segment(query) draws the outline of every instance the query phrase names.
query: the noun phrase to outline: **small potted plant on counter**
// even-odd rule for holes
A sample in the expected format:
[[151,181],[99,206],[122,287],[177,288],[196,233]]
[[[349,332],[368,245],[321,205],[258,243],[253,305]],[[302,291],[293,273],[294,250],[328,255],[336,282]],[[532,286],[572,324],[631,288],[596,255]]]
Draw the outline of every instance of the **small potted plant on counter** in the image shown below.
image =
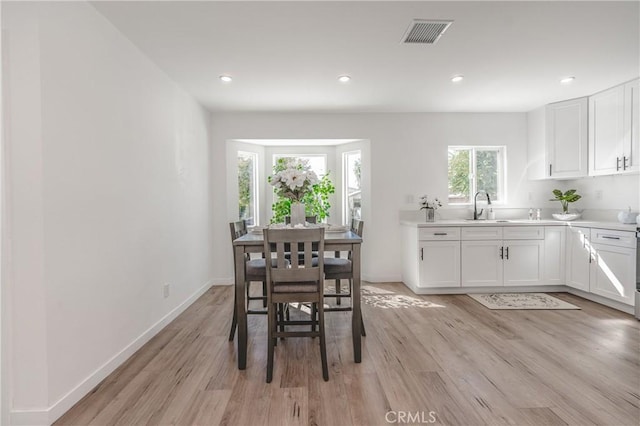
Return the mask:
[[562,208],[562,213],[553,213],[552,215],[555,219],[564,221],[568,221],[577,219],[581,217],[581,213],[569,213],[569,204],[577,201],[583,197],[577,194],[575,189],[571,189],[563,193],[560,189],[555,189],[552,191],[555,198],[550,199],[550,201],[560,201]]
[[438,198],[434,198],[434,200],[430,201],[427,195],[423,195],[420,199],[421,210],[425,209],[426,215],[426,222],[435,222],[435,210],[440,207],[442,207],[442,205]]

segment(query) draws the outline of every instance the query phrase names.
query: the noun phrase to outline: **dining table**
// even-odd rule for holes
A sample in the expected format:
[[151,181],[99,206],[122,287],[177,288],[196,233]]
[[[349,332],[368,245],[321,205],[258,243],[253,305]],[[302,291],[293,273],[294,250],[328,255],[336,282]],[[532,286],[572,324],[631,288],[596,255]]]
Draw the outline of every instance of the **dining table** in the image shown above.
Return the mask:
[[[247,361],[248,330],[247,319],[245,269],[245,253],[264,253],[264,238],[262,232],[249,232],[233,241],[235,273],[235,298],[237,318],[237,334],[238,368],[242,370],[246,369]],[[350,230],[342,231],[325,230],[325,252],[351,251],[351,257],[353,278],[352,289],[352,331],[354,362],[361,363],[361,261],[361,250],[362,238]]]

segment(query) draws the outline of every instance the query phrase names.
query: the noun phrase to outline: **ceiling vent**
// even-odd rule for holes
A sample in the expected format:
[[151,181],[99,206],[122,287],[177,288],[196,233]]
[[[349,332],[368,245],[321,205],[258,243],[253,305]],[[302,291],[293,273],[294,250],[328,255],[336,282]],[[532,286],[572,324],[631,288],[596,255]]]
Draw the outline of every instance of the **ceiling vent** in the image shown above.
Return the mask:
[[403,43],[418,44],[435,44],[454,21],[442,20],[432,20],[414,19],[403,37]]

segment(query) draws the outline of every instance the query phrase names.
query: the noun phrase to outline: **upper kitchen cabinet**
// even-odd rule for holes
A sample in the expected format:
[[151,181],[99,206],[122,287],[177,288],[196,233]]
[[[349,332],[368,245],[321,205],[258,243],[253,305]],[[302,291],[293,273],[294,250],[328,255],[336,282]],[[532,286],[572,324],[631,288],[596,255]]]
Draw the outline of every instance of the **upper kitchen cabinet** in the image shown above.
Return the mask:
[[589,174],[593,176],[632,172],[639,170],[638,147],[638,122],[640,118],[638,107],[639,84],[637,80],[629,83],[617,86],[589,97]]
[[574,178],[588,176],[587,160],[588,104],[588,98],[584,97],[546,105],[546,164],[545,177],[550,178]]

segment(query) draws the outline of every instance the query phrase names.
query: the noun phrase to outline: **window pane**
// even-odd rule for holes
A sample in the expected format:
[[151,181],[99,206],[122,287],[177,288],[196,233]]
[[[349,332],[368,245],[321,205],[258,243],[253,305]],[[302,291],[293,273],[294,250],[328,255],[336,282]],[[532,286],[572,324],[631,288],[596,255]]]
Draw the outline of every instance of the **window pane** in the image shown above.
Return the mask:
[[471,162],[471,149],[465,149],[449,148],[448,155],[448,176],[449,188],[448,200],[449,204],[464,203],[471,203],[471,175],[472,171]]
[[498,182],[499,164],[498,160],[499,156],[499,150],[476,150],[476,157],[477,189],[479,191],[484,190],[489,194],[492,200],[497,201],[499,200],[498,194],[499,194]]
[[326,155],[300,155],[284,154],[282,155],[274,155],[274,166],[279,158],[296,158],[302,160],[306,160],[312,171],[314,171],[318,177],[318,178],[322,178],[326,173]]
[[239,218],[247,220],[248,225],[253,225],[257,224],[257,204],[256,181],[256,169],[257,155],[254,153],[238,152],[238,180]]
[[361,151],[347,152],[343,156],[344,167],[343,165],[344,175],[343,180],[345,184],[344,196],[345,194],[344,205],[345,209],[344,216],[346,220],[346,224],[350,224],[353,218],[361,219],[362,192],[361,189]]

